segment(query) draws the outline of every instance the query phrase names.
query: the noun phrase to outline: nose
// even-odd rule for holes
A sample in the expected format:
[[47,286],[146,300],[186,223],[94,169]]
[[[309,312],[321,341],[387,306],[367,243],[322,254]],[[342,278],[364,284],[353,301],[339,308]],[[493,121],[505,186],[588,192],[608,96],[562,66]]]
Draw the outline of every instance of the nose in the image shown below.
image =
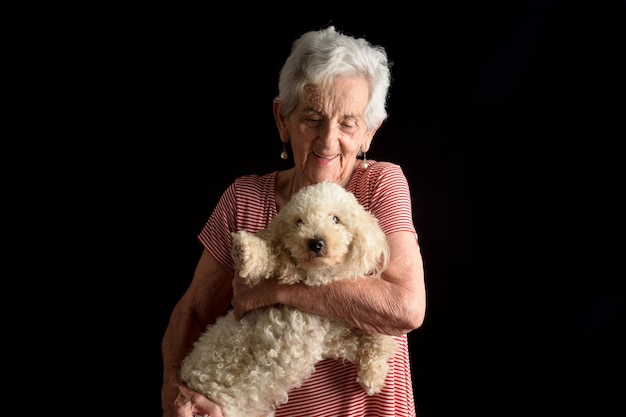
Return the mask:
[[330,122],[326,122],[321,129],[320,127],[319,135],[319,139],[325,143],[329,143],[335,140],[339,137],[339,127],[337,124]]
[[325,243],[323,239],[319,238],[313,238],[309,240],[308,245],[309,250],[317,254],[319,254],[323,251],[325,247]]

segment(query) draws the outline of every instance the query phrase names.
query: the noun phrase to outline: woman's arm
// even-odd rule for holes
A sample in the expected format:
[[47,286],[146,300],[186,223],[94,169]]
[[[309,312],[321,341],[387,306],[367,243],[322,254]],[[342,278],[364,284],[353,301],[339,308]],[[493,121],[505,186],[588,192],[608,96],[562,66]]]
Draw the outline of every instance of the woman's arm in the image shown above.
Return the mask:
[[232,294],[232,276],[205,250],[197,264],[191,284],[174,308],[172,313],[162,341],[163,372],[162,405],[164,412],[163,416],[176,416],[177,410],[186,407],[190,409],[186,411],[192,416],[192,404],[189,400],[190,396],[199,397],[193,402],[204,402],[203,398],[182,386],[179,376],[179,369],[182,361],[192,348],[193,344],[210,323],[214,323],[218,316],[222,316],[230,305]]
[[233,280],[234,297],[233,302],[236,317],[241,318],[244,313],[252,309],[275,304],[285,304],[308,312],[335,317],[363,330],[392,335],[403,335],[421,326],[425,317],[426,301],[423,264],[419,246],[415,234],[408,232],[397,232],[387,235],[391,255],[389,265],[380,278],[367,278],[356,280],[345,280],[322,286],[307,286],[303,284],[289,285],[280,285],[274,280],[266,280],[254,287],[247,286],[238,277]]

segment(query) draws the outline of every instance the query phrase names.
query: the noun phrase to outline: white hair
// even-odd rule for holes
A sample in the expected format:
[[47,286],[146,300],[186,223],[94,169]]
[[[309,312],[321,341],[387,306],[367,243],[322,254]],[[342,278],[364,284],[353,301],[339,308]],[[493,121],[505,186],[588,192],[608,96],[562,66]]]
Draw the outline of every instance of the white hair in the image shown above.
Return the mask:
[[335,30],[334,26],[330,26],[325,29],[307,32],[293,42],[291,52],[280,72],[278,88],[279,92],[276,99],[280,104],[280,110],[282,115],[286,116],[296,108],[299,99],[308,85],[324,85],[339,76],[364,76],[369,82],[369,100],[364,115],[368,130],[375,128],[387,118],[386,104],[391,80],[390,64],[385,50],[382,46],[373,45],[363,38],[357,38],[343,34]]

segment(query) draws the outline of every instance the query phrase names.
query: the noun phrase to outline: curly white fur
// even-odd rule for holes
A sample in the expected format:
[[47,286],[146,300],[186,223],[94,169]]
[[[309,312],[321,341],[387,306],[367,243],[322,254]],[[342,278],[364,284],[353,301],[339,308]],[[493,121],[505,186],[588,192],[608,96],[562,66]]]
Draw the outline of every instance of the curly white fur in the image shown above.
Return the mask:
[[[219,404],[225,417],[272,417],[277,406],[288,401],[288,391],[299,386],[311,375],[317,362],[325,358],[332,358],[354,362],[357,367],[357,380],[370,396],[381,391],[389,368],[388,361],[396,349],[396,342],[389,336],[361,331],[339,320],[303,312],[287,306],[280,305],[250,311],[239,322],[231,312],[206,329],[183,362],[180,377],[191,387]],[[302,282],[308,285],[322,285],[337,280],[379,276],[389,261],[389,250],[386,239],[375,217],[360,205],[354,195],[335,183],[324,182],[304,188],[294,195],[267,227],[255,234],[244,231],[233,233],[232,255],[240,275],[251,286],[263,279],[274,278],[285,284]]]

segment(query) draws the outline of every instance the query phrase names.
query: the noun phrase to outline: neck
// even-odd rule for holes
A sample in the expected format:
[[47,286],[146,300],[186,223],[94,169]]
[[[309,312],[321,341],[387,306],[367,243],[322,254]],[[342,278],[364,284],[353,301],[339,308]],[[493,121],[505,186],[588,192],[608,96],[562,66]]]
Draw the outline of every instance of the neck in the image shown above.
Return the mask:
[[294,166],[293,171],[293,173],[291,177],[289,192],[287,196],[287,201],[289,201],[293,194],[295,178],[295,175],[296,171]]

